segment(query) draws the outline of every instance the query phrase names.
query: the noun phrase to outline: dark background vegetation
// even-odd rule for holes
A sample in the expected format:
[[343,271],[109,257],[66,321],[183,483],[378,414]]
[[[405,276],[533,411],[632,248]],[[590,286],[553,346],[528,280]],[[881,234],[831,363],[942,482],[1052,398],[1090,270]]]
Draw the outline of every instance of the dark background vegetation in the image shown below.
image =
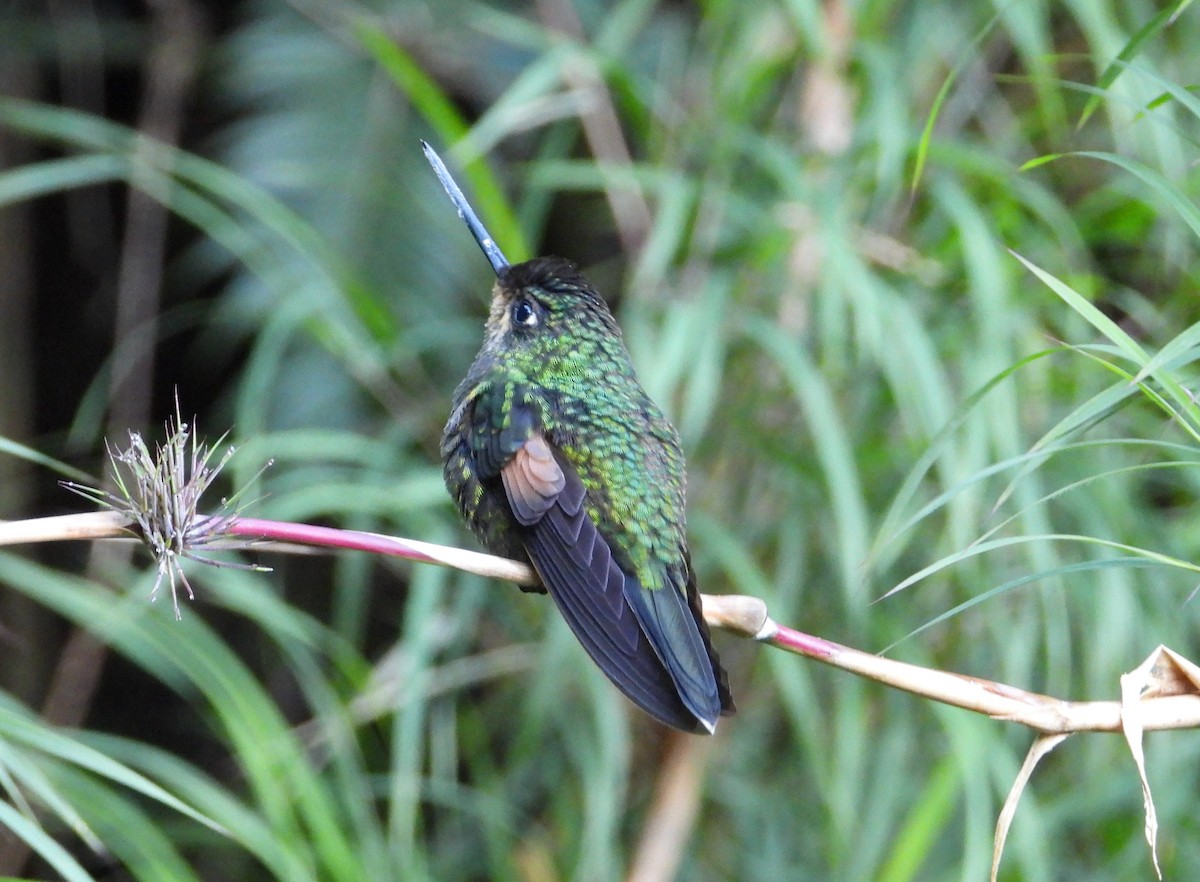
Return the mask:
[[[418,138],[438,144],[511,259],[552,252],[577,260],[616,306],[644,382],[680,426],[690,462],[689,526],[704,591],[763,595],[780,621],[865,649],[901,657],[1072,698],[1116,698],[1117,680],[1161,642],[1194,655],[1198,414],[1194,405],[1197,299],[1198,12],[1136,2],[685,2],[546,0],[525,4],[312,0],[0,1],[0,436],[99,476],[105,440],[123,446],[130,428],[157,440],[176,402],[211,442],[227,430],[238,451],[216,496],[247,484],[252,513],[469,545],[442,488],[436,446],[451,394],[479,342],[490,273],[422,159]],[[174,622],[169,603],[146,604],[154,569],[128,548],[60,545],[0,554],[0,827],[0,874],[79,879],[985,879],[995,817],[1031,738],[1027,732],[939,707],[719,635],[740,709],[713,740],[673,737],[631,710],[588,663],[545,600],[470,576],[349,555],[321,560],[257,556],[273,573],[190,569],[198,596]],[[1118,737],[1069,740],[1037,773],[1016,817],[1002,879],[1151,878],[1137,777]],[[1166,877],[1188,879],[1200,861],[1195,732],[1149,739]],[[0,460],[0,516],[11,519],[79,510],[54,471],[9,448]],[[1128,381],[1146,361],[1129,344],[1166,352],[1142,391]],[[181,812],[149,780],[228,831],[217,833]],[[1065,286],[1057,293],[1022,266],[1011,248]],[[929,565],[931,574],[880,604],[873,600]]]

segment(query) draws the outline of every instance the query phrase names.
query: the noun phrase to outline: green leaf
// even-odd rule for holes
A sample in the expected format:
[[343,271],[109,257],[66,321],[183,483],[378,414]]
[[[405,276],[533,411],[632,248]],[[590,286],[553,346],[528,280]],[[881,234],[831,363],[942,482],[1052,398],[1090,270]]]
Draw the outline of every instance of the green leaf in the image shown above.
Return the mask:
[[[1190,4],[1193,0],[1179,0],[1174,5],[1165,7],[1137,30],[1129,39],[1113,61],[1102,72],[1097,84],[1102,91],[1107,91],[1128,67],[1128,63],[1138,55],[1144,45],[1164,28],[1175,21]],[[1078,130],[1084,126],[1098,107],[1103,96],[1098,94],[1090,97],[1081,112],[1076,128]]]

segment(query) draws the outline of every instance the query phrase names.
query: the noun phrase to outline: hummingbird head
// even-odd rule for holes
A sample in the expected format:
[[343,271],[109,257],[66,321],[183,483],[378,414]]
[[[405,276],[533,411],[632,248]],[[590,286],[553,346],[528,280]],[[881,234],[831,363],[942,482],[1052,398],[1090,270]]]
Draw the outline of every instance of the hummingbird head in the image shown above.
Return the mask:
[[568,350],[584,338],[611,337],[620,338],[621,332],[607,304],[570,261],[557,257],[542,257],[500,269],[494,288],[484,348],[493,351],[526,351],[549,354],[559,349]]

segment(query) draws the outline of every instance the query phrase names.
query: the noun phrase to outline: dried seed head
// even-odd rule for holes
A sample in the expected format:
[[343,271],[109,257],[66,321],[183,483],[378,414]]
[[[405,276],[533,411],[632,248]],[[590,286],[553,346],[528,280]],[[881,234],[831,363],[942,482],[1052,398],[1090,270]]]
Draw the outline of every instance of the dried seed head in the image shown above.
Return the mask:
[[167,419],[165,441],[152,452],[139,432],[129,431],[129,447],[119,451],[108,445],[112,491],[64,481],[65,487],[133,520],[144,543],[157,562],[157,574],[150,600],[155,600],[165,578],[169,584],[176,618],[180,617],[177,584],[181,582],[191,600],[195,595],[180,563],[185,558],[219,566],[261,570],[266,568],[215,560],[196,553],[229,538],[228,528],[241,510],[233,505],[237,497],[221,501],[214,514],[203,514],[199,508],[201,498],[236,450],[229,446],[218,459],[213,460],[226,435],[222,435],[213,447],[200,442],[189,424],[182,422],[177,404],[174,420]]

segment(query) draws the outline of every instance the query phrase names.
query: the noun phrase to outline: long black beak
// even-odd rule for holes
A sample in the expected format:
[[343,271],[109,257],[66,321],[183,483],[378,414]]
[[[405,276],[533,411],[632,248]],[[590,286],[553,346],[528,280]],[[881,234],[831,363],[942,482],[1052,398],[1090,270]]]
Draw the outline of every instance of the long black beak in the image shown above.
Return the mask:
[[452,177],[440,157],[427,142],[421,140],[422,147],[426,156],[451,200],[498,276],[510,264],[492,238]]

